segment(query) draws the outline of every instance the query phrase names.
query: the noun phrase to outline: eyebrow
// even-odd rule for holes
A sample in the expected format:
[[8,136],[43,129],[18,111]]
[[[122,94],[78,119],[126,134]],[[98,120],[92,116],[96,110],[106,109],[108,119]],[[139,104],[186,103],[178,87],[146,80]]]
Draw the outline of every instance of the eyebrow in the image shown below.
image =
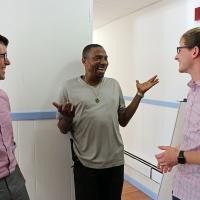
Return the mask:
[[107,54],[106,56],[102,55],[96,55],[93,57],[104,57],[108,58]]

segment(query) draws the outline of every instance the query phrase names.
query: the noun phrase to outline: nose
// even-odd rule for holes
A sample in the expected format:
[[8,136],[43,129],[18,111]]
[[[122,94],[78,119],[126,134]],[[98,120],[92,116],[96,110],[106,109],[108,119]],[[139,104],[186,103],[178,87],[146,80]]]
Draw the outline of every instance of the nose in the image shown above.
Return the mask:
[[5,61],[4,61],[6,65],[10,65],[11,64],[8,58],[5,58]]
[[178,53],[177,53],[174,59],[177,60],[178,60]]

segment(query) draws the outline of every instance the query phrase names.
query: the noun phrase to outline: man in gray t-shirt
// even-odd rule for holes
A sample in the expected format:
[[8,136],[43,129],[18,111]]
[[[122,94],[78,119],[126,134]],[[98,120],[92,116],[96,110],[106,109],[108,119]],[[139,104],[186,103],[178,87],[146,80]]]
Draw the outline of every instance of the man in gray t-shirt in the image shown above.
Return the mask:
[[103,77],[108,65],[107,55],[103,47],[97,44],[90,44],[83,49],[82,58],[82,62],[85,67],[85,75],[68,80],[64,84],[60,97],[60,103],[52,103],[57,109],[60,114],[59,117],[58,127],[62,133],[71,132],[73,142],[74,174],[76,200],[120,200],[123,185],[124,167],[124,148],[122,139],[119,130],[119,125],[125,127],[134,114],[145,92],[158,83],[157,75],[143,83],[136,81],[137,93],[128,107],[126,107],[121,89],[117,81],[113,79]]

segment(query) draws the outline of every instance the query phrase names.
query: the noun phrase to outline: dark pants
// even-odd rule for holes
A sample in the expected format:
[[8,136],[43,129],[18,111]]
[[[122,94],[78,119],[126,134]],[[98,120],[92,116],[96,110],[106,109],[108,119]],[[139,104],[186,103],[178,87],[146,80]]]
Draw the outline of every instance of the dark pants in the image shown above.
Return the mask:
[[174,196],[172,196],[172,200],[182,200]]
[[76,200],[121,200],[121,195],[123,186],[124,174],[124,165],[105,169],[94,169],[85,167],[79,162],[81,161],[75,161],[74,166],[74,170],[75,190]]
[[16,168],[14,172],[12,172],[9,176],[0,179],[0,200],[29,200],[29,198],[25,185],[25,181],[21,172],[18,166],[16,166]]

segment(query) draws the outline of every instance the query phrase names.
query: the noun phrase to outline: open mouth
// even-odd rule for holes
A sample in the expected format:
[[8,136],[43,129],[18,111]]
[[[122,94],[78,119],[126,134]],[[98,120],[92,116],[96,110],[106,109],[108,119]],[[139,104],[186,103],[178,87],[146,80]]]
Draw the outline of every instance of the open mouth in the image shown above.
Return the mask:
[[97,72],[104,73],[105,73],[106,69],[106,67],[97,67],[96,71],[97,69]]

